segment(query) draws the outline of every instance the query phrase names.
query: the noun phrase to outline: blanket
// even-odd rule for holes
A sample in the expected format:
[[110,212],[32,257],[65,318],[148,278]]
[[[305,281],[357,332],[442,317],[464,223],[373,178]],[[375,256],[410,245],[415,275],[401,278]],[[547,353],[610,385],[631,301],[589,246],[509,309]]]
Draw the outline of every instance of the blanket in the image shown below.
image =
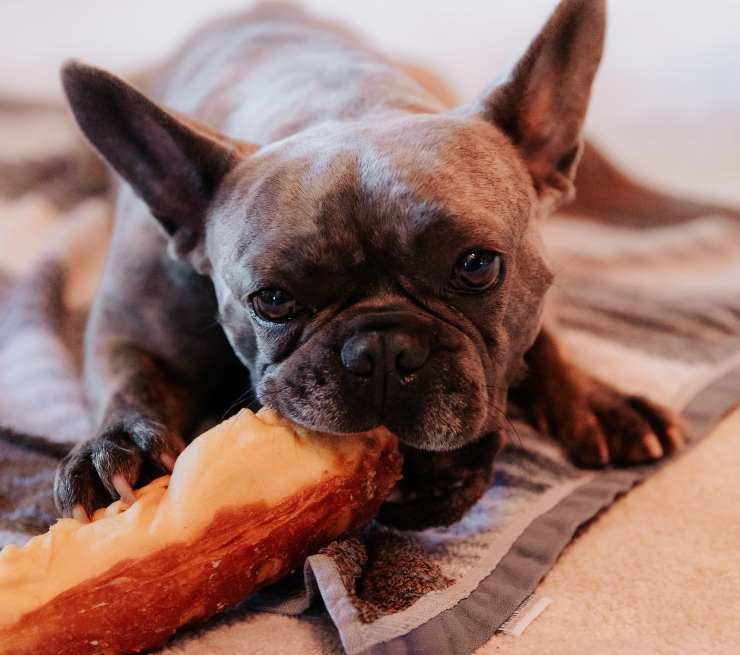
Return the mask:
[[[209,624],[183,631],[165,651],[172,653],[230,652],[471,653],[523,608],[545,574],[581,526],[631,488],[671,461],[626,469],[580,470],[571,465],[559,447],[513,416],[507,446],[496,461],[493,485],[459,523],[444,529],[404,532],[373,525],[362,540],[343,539],[307,559],[304,569],[275,587],[253,596]],[[22,543],[56,519],[50,492],[54,468],[69,446],[92,431],[80,377],[84,321],[109,240],[112,206],[99,185],[90,184],[73,132],[64,113],[19,106],[0,108],[0,278],[0,543]],[[666,404],[682,414],[694,444],[740,399],[740,225],[709,215],[693,224],[631,232],[562,218],[545,229],[551,265],[557,276],[552,299],[562,341],[573,358],[601,378]]]

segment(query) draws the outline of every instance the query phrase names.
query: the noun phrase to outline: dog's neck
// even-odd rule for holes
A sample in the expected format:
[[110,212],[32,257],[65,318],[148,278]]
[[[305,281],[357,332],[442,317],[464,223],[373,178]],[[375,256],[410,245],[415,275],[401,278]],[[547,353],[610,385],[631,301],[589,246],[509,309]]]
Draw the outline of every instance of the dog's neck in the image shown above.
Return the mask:
[[252,20],[238,22],[225,41],[223,32],[216,30],[211,36],[206,29],[195,49],[185,47],[175,59],[176,63],[160,87],[158,100],[171,108],[198,118],[233,138],[265,145],[324,122],[350,121],[378,114],[435,113],[445,109],[445,104],[402,70],[367,48],[351,34],[320,22],[285,14],[284,10],[275,15],[258,11]]

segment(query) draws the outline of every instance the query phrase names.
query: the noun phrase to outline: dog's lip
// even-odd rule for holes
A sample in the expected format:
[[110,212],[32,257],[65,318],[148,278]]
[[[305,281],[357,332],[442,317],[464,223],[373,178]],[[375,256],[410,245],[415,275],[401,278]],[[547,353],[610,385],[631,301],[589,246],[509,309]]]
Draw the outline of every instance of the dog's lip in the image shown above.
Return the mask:
[[384,432],[392,435],[400,441],[399,436],[384,424],[379,424],[369,429],[356,432],[327,432],[326,434],[339,437],[350,437],[380,432]]
[[391,434],[401,441],[398,435],[392,429],[382,422],[375,423],[364,429],[353,431],[342,431],[329,429],[314,425],[307,424],[295,419],[290,413],[283,411],[279,403],[275,404],[269,403],[260,403],[260,409],[271,409],[277,412],[286,420],[290,422],[294,427],[301,431],[316,433],[337,437],[351,437],[375,432],[381,430]]
[[320,429],[310,426],[306,426],[289,419],[299,430],[310,432],[319,433],[330,436],[344,438],[344,437],[349,438],[361,435],[365,435],[381,431],[385,432],[392,435],[400,441],[399,437],[389,428],[385,425],[381,423],[367,429],[356,431],[337,431]]

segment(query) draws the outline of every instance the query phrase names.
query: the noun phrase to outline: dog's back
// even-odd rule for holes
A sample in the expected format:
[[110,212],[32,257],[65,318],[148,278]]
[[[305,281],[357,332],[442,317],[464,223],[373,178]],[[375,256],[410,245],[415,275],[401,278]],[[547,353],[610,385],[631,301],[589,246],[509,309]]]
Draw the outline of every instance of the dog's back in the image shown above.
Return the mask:
[[153,95],[170,108],[201,120],[234,138],[264,145],[291,135],[317,123],[358,118],[369,113],[401,111],[436,112],[445,108],[444,102],[403,70],[367,47],[354,35],[340,26],[318,20],[290,5],[267,3],[251,11],[213,22],[193,35],[162,68],[158,79],[153,80]]

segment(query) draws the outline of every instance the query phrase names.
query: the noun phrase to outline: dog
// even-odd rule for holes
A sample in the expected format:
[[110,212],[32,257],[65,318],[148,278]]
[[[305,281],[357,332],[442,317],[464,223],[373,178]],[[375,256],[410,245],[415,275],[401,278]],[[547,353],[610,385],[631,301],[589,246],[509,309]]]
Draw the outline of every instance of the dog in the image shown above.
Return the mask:
[[[95,415],[96,433],[68,454],[58,470],[54,491],[59,512],[85,520],[91,511],[117,497],[133,502],[132,488],[147,470],[167,471],[203,420],[224,415],[231,400],[273,407],[301,426],[338,435],[368,430],[382,423],[397,435],[416,470],[440,463],[454,471],[455,453],[492,458],[504,438],[508,398],[515,396],[535,426],[557,438],[581,466],[649,462],[681,447],[685,435],[675,416],[646,398],[627,395],[577,368],[564,357],[544,320],[545,300],[553,279],[544,255],[540,227],[559,207],[573,201],[584,144],[582,130],[593,82],[603,52],[606,0],[563,0],[508,76],[468,104],[452,108],[404,69],[368,49],[347,32],[288,5],[263,5],[244,15],[215,22],[189,41],[156,78],[149,97],[110,73],[74,61],[64,66],[61,80],[81,132],[123,180],[117,192],[114,233],[107,262],[92,308],[85,340],[85,380]],[[611,170],[590,145],[583,163],[589,172]],[[602,201],[593,188],[584,212]]]

